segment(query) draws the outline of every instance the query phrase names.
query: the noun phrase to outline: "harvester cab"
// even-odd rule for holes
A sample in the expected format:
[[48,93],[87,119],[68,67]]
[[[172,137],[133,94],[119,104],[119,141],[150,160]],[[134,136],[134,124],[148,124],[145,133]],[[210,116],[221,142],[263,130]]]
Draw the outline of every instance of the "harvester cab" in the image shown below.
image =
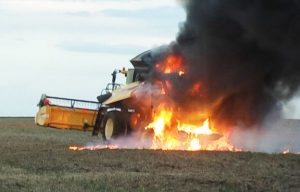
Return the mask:
[[115,70],[112,74],[113,78],[112,85],[108,84],[108,86],[112,86],[113,89],[110,91],[103,90],[101,95],[97,97],[100,104],[100,106],[93,131],[93,135],[98,135],[100,132],[105,140],[110,139],[119,135],[126,135],[132,130],[133,126],[132,119],[136,119],[137,113],[139,110],[136,105],[129,104],[134,92],[140,85],[148,76],[150,71],[149,67],[144,60],[150,55],[150,50],[143,53],[130,60],[134,68],[130,68],[127,70],[124,68],[118,71],[118,73],[124,74],[126,78],[126,85],[120,86],[115,87],[116,84],[114,82],[116,73]]

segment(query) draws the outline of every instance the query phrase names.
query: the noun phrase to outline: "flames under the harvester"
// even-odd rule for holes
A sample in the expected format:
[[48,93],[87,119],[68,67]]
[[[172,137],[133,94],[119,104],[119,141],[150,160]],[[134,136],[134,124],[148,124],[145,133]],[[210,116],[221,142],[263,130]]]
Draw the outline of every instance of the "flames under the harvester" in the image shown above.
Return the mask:
[[170,55],[162,62],[155,65],[156,70],[162,72],[166,74],[168,74],[176,72],[180,76],[184,75],[184,70],[182,64],[182,58],[178,56],[174,55]]
[[[212,128],[210,122],[211,120],[209,115],[194,111],[191,113],[179,112],[174,109],[173,104],[168,104],[168,102],[158,104],[160,105],[155,108],[156,113],[152,115],[154,120],[146,126],[145,130],[152,130],[152,144],[151,148],[155,149],[172,150],[219,150],[240,151],[229,143],[228,140],[229,133],[219,133],[217,128]],[[169,55],[164,61],[155,65],[155,70],[167,74],[171,73],[176,74],[176,73],[180,76],[186,75],[185,72],[181,57],[177,55]],[[189,90],[182,90],[188,92],[188,94],[193,95],[197,94],[202,95],[201,86],[201,82],[199,80],[193,84]],[[161,96],[166,97],[163,101],[169,101],[170,99],[166,93],[165,88],[162,88]],[[165,82],[161,82],[161,84],[166,84],[168,89],[172,89],[173,86],[169,80]],[[194,119],[191,124],[188,119]]]
[[[206,150],[238,151],[241,151],[229,143],[228,140],[229,133],[220,133],[214,126],[212,128],[210,116],[196,111],[186,113],[186,112],[176,110],[176,104],[167,102],[171,100],[168,96],[167,92],[173,88],[172,82],[169,80],[156,80],[155,83],[162,89],[158,96],[162,98],[158,106],[154,107],[155,113],[152,114],[152,121],[146,127],[142,128],[151,141],[150,149],[173,150],[185,150],[189,151]],[[182,57],[174,55],[169,55],[164,61],[155,65],[155,72],[167,74],[178,74],[180,77],[186,74],[182,62]],[[112,149],[124,147],[122,146],[108,144],[110,145],[100,145],[80,147],[76,146],[70,146],[69,150],[93,150],[107,148]],[[187,90],[182,90],[188,92],[189,95],[193,95],[197,94],[202,95],[201,86],[201,82],[197,81]],[[191,121],[188,119],[194,119]]]
[[[191,124],[182,122],[174,117],[174,112],[170,109],[162,107],[159,111],[154,117],[152,122],[144,129],[148,130],[152,130],[152,149],[173,150],[187,150],[191,151],[204,150],[217,150],[236,151],[240,151],[228,142],[228,134],[224,135],[218,132],[217,129],[210,128],[210,120],[208,116],[204,121],[199,120],[199,123]],[[197,114],[194,115],[197,116]]]

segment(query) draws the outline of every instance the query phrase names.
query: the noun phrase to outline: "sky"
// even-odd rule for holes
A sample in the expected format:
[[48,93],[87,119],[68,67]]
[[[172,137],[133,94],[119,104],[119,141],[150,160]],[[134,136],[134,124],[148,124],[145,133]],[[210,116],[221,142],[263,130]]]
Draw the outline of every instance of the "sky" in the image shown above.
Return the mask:
[[[0,91],[0,116],[34,116],[38,110],[37,104],[42,94],[54,96],[88,100],[95,100],[102,90],[111,80],[111,74],[114,69],[131,68],[129,60],[140,53],[157,46],[169,43],[175,39],[177,34],[180,23],[184,22],[186,15],[182,7],[177,0],[0,0]],[[300,99],[296,98],[286,104],[284,110],[287,118],[300,118]],[[120,75],[116,78],[119,83],[125,83],[125,78]]]
[[[185,12],[176,0],[52,0],[0,0],[0,63],[1,67],[0,74],[0,116],[34,116],[38,110],[37,105],[42,93],[54,96],[91,100],[95,100],[102,90],[111,80],[111,73],[115,69],[127,68],[131,67],[129,60],[140,53],[157,46],[170,43],[176,38],[179,24],[185,20]],[[119,75],[116,80],[121,83],[125,83],[125,78]]]

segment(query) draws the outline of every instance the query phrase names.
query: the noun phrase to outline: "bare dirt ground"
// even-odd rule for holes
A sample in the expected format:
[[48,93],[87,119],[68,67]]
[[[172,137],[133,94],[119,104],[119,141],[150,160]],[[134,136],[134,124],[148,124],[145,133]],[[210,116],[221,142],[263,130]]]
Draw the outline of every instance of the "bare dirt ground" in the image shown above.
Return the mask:
[[68,146],[74,144],[84,144],[89,141],[101,140],[98,138],[91,137],[89,133],[38,127],[33,124],[33,118],[0,118],[0,191],[86,191],[225,191],[300,191],[300,155],[290,154],[271,154],[244,152],[235,153],[229,152],[208,152],[202,151],[196,152],[149,150],[130,150],[118,149],[112,150],[106,149],[94,151],[68,151]]

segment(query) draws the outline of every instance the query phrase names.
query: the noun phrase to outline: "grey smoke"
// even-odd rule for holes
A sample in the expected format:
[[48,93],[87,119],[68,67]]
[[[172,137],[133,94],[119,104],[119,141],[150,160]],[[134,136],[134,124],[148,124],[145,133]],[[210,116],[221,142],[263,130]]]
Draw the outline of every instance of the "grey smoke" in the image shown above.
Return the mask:
[[257,128],[253,127],[252,129],[245,129],[237,128],[233,129],[231,133],[230,138],[231,143],[235,146],[239,148],[247,151],[266,152],[271,153],[278,152],[282,152],[288,149],[291,153],[300,153],[300,139],[299,141],[300,133],[300,120],[294,120],[288,119],[290,120],[284,119],[286,120],[278,120],[266,125],[265,129]]

